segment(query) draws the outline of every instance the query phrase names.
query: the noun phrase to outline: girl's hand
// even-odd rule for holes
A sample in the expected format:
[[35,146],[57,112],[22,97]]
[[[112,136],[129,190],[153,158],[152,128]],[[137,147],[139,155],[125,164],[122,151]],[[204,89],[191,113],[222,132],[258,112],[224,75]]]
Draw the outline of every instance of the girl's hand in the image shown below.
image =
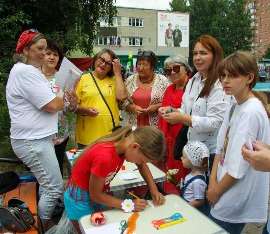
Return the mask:
[[220,197],[220,195],[215,191],[215,187],[213,187],[209,189],[206,192],[206,197],[212,208],[213,207],[214,207],[217,202],[219,201]]
[[139,212],[139,211],[143,211],[146,207],[148,204],[148,202],[144,199],[135,199],[133,200],[134,204],[134,211]]
[[162,116],[165,121],[170,124],[176,124],[180,122],[181,122],[181,113],[179,112],[174,112],[170,113],[163,114],[163,116]]
[[151,195],[153,202],[154,205],[157,206],[163,205],[165,203],[165,199],[164,195],[157,190],[153,190],[155,191],[151,191]]
[[169,107],[165,106],[166,107],[160,107],[158,110],[158,115],[161,116],[162,116],[167,113],[170,113]]

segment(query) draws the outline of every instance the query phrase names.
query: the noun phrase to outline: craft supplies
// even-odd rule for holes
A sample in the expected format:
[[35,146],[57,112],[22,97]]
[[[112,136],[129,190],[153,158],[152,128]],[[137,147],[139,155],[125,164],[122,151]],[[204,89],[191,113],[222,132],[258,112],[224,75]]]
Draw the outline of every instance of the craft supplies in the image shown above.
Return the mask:
[[90,217],[90,221],[93,225],[98,226],[105,224],[107,220],[106,216],[103,215],[105,214],[101,213],[103,212],[97,211],[93,213],[92,213]]
[[[131,192],[128,191],[129,194],[135,198],[140,199],[140,198]],[[147,206],[149,207],[153,207],[148,203]]]
[[121,232],[120,234],[124,234],[124,233],[128,226],[128,222],[127,224],[126,220],[122,220],[120,223],[120,228],[118,228],[122,231]]
[[168,223],[174,221],[184,218],[183,217],[180,213],[176,213],[172,215],[172,216],[158,220],[153,220],[152,223],[155,228],[158,228],[160,225]]
[[161,229],[172,226],[173,225],[174,225],[187,221],[187,219],[186,218],[182,218],[182,219],[177,220],[163,224],[162,224],[158,227],[157,228],[158,230]]
[[121,204],[121,208],[122,208],[124,212],[128,213],[133,211],[134,209],[134,204],[132,200],[130,199],[125,199]]
[[137,220],[139,216],[138,212],[135,212],[129,217],[128,222],[128,226],[126,234],[131,234],[135,231],[136,227],[136,220]]

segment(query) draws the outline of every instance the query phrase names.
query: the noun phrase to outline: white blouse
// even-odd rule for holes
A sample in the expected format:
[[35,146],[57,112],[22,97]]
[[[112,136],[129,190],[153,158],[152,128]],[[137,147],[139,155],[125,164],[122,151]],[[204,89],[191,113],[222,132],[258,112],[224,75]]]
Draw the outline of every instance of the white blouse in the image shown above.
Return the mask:
[[192,127],[189,128],[188,135],[188,140],[196,140],[205,143],[208,147],[211,154],[215,153],[216,148],[217,136],[220,127],[222,123],[227,109],[231,104],[235,102],[233,96],[226,95],[220,82],[217,80],[214,85],[208,97],[198,98],[199,95],[204,86],[206,79],[201,79],[202,74],[198,72],[189,80],[184,93],[181,106],[178,110],[182,113],[192,115]]

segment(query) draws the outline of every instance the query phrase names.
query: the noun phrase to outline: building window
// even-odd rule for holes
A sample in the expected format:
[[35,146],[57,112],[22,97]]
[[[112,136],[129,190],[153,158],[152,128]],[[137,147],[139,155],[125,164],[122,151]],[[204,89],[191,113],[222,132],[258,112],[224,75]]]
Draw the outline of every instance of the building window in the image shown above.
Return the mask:
[[248,4],[249,9],[250,8],[253,8],[254,6],[254,2],[252,2]]
[[143,19],[137,18],[129,18],[129,26],[142,27],[143,27]]
[[107,37],[100,37],[96,38],[94,43],[97,45],[107,45]]
[[142,38],[129,38],[129,46],[142,46]]

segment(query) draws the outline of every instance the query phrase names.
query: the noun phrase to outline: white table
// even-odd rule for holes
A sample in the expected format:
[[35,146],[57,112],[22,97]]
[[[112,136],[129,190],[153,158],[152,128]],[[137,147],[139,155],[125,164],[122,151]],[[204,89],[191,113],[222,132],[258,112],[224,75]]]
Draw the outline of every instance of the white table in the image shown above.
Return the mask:
[[[136,222],[136,227],[135,234],[151,234],[155,233],[160,234],[173,234],[177,233],[192,234],[223,234],[227,232],[185,201],[180,197],[176,195],[172,194],[166,196],[166,201],[164,205],[157,207],[150,207],[139,213],[139,217]],[[107,233],[112,234],[119,234],[120,232],[119,227],[122,220],[127,220],[133,213],[125,213],[119,209],[114,209],[107,211],[103,212],[107,217],[107,221],[105,225],[98,227],[93,226],[89,221],[90,215],[86,215],[79,220],[80,227],[83,233],[88,234],[103,234]],[[187,219],[187,221],[162,229],[158,230],[154,228],[151,222],[154,220],[170,217],[172,215],[177,212],[181,214]],[[152,205],[152,201],[148,202]]]
[[[146,183],[140,174],[138,170],[134,170],[137,169],[136,164],[125,161],[124,164],[125,170],[120,169],[119,171],[110,184],[110,191],[116,191],[139,186],[146,185]],[[165,181],[166,179],[166,174],[151,163],[147,163],[147,164],[156,183]],[[134,173],[137,177],[136,179],[128,180],[121,180],[119,176],[120,175],[126,173]],[[67,151],[67,156],[70,162],[70,163],[79,155],[78,153],[74,154]]]
[[[120,169],[118,173],[114,178],[110,184],[110,190],[113,191],[122,190],[124,189],[146,185],[146,183],[142,177],[139,172],[139,170],[134,170],[137,169],[136,164],[125,161],[124,163],[125,169],[125,170]],[[151,163],[147,163],[147,164],[156,183],[165,181],[166,179],[166,174]],[[134,173],[137,177],[136,179],[128,180],[121,180],[119,176],[125,173]]]

